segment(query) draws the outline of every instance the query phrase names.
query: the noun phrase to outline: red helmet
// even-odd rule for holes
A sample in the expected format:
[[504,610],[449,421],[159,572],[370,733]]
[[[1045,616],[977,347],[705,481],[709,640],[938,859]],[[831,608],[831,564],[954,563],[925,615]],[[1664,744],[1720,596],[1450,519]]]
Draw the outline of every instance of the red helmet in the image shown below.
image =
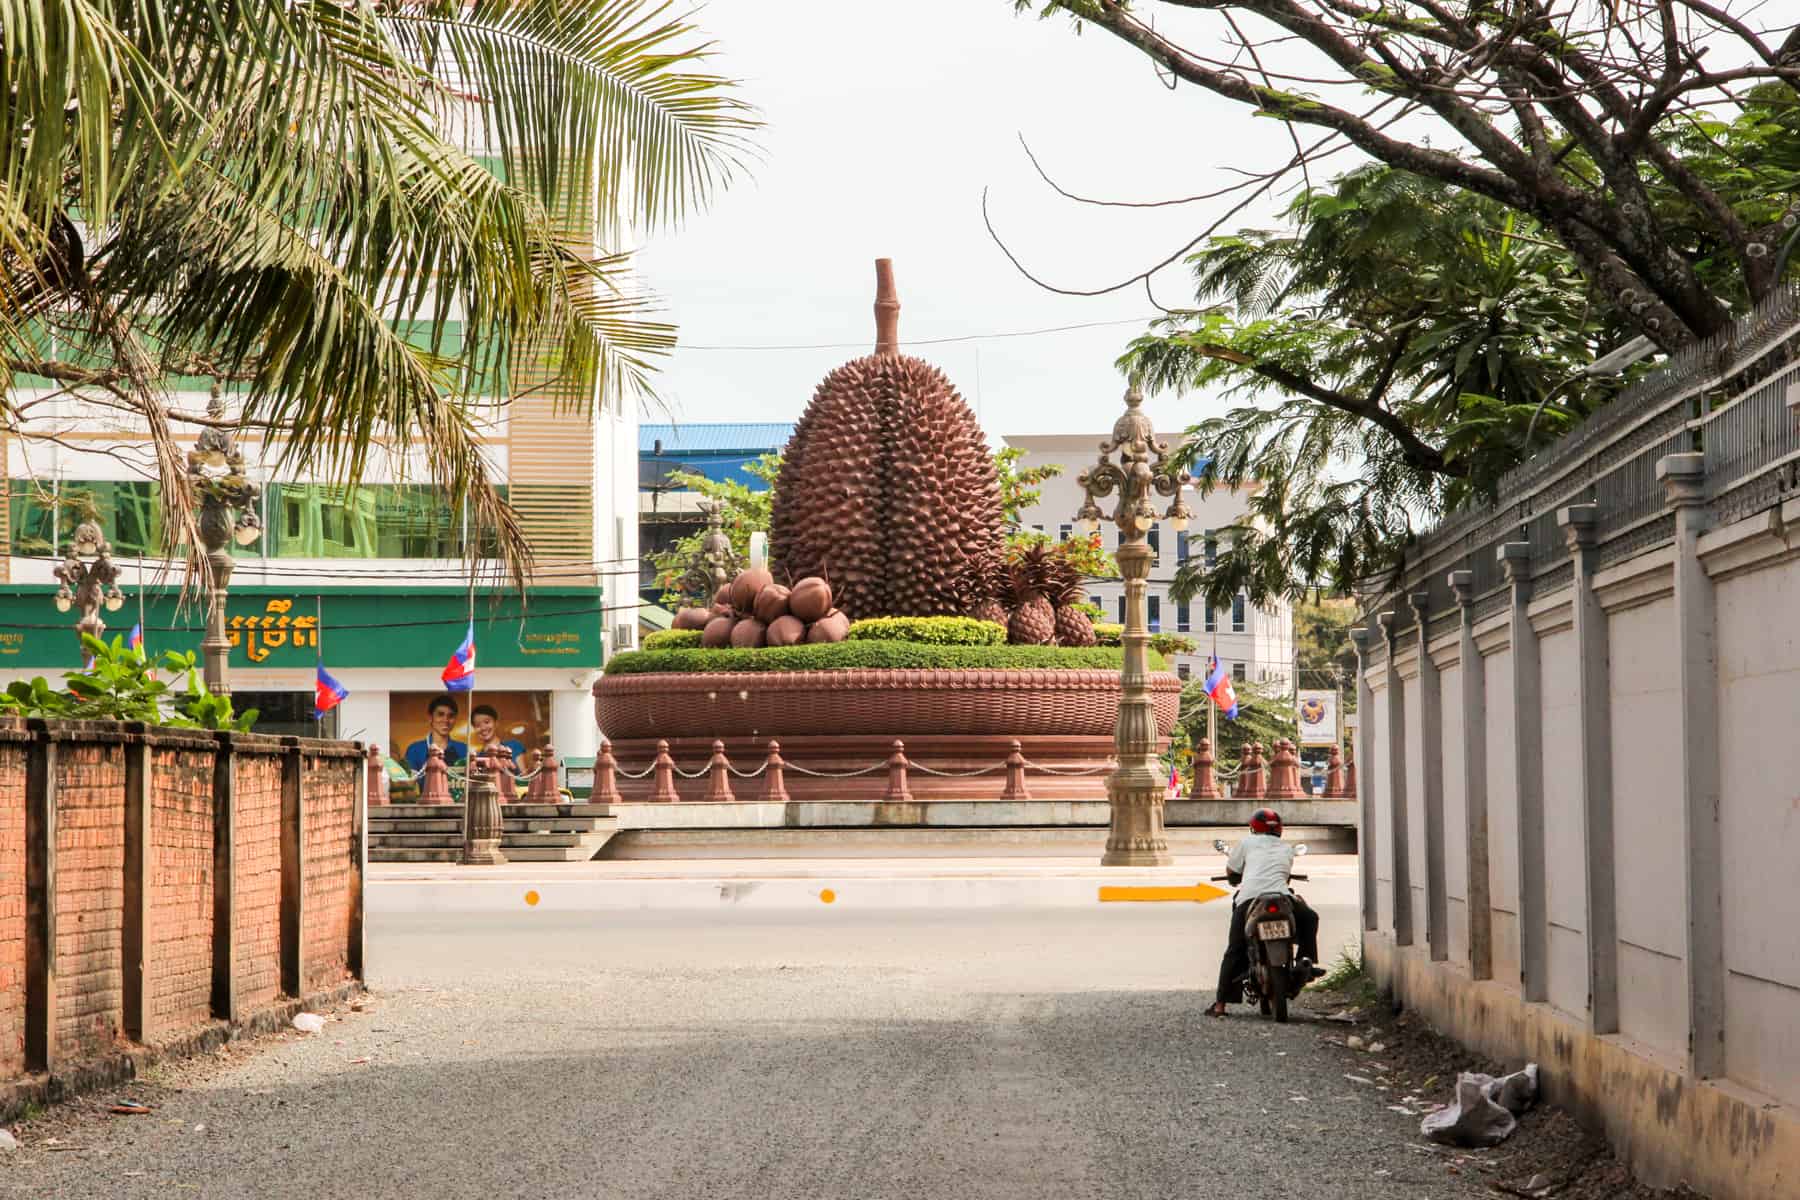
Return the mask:
[[1265,834],[1271,834],[1279,838],[1282,834],[1282,822],[1279,813],[1270,808],[1261,808],[1251,815],[1249,824],[1253,832]]

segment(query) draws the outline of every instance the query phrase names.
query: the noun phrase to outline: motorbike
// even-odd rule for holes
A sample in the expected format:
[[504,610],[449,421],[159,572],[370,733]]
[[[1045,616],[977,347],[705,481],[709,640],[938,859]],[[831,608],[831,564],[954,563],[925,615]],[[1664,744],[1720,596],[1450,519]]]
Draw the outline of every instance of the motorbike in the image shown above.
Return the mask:
[[[1297,957],[1297,922],[1295,918],[1293,898],[1287,891],[1251,898],[1254,902],[1247,913],[1245,931],[1249,953],[1249,967],[1244,983],[1257,994],[1261,1015],[1274,1017],[1276,1023],[1288,1023],[1289,1002],[1298,995],[1310,980],[1310,965]],[[1229,850],[1223,840],[1214,840],[1214,848],[1223,854]],[[1309,876],[1290,872],[1289,881],[1307,881]],[[1296,847],[1296,855],[1308,854],[1308,846],[1301,844]],[[1212,881],[1229,881],[1226,875],[1214,875]]]

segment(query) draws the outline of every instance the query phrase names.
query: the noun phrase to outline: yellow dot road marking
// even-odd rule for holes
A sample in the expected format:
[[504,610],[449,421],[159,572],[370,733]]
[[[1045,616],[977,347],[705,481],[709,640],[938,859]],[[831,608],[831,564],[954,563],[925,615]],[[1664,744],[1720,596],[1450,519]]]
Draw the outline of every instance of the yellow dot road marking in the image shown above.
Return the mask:
[[1202,882],[1190,886],[1150,885],[1128,886],[1100,886],[1098,898],[1100,902],[1156,902],[1181,901],[1204,903],[1230,895],[1227,891]]
[[529,906],[536,906],[540,900],[540,896],[538,892],[534,890],[528,890],[524,896],[525,903]]
[[837,897],[835,891],[829,888],[824,888],[819,894],[819,898],[823,903],[828,904],[834,903]]

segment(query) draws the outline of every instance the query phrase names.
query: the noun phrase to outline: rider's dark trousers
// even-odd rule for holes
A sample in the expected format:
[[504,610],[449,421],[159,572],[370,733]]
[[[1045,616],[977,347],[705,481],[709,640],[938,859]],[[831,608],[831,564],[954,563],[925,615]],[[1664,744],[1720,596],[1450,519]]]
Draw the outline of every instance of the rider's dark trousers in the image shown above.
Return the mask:
[[[1248,943],[1245,924],[1253,898],[1237,905],[1232,912],[1227,948],[1222,960],[1215,999],[1222,1003],[1236,1003],[1242,1000],[1242,990],[1237,981],[1247,972],[1249,965]],[[1318,964],[1318,914],[1298,896],[1293,896],[1299,955]]]

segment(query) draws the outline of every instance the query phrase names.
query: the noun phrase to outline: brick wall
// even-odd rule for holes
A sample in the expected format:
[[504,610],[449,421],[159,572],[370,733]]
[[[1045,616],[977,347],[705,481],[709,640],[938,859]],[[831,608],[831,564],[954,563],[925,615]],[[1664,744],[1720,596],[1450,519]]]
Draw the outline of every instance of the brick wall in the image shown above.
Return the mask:
[[26,930],[25,847],[26,747],[21,741],[0,741],[0,1079],[16,1075],[24,1068]]
[[55,945],[56,993],[55,1034],[60,1055],[87,1056],[108,1049],[118,1037],[122,1026],[125,777],[124,744],[120,742],[63,742],[58,745],[56,765],[56,886],[57,932]]
[[349,975],[350,898],[355,866],[351,859],[354,815],[364,779],[364,766],[360,760],[302,755],[303,822],[304,826],[302,984],[307,990],[327,987],[342,983]]
[[282,758],[278,749],[273,752],[253,752],[240,745],[237,751],[232,830],[233,948],[234,1003],[239,1011],[275,1000],[280,991],[281,817]]
[[154,1031],[182,1029],[203,1023],[210,1018],[214,888],[213,863],[214,818],[213,781],[215,750],[153,744],[149,749],[151,785],[150,839],[146,867],[147,924],[145,941],[146,1029]]

